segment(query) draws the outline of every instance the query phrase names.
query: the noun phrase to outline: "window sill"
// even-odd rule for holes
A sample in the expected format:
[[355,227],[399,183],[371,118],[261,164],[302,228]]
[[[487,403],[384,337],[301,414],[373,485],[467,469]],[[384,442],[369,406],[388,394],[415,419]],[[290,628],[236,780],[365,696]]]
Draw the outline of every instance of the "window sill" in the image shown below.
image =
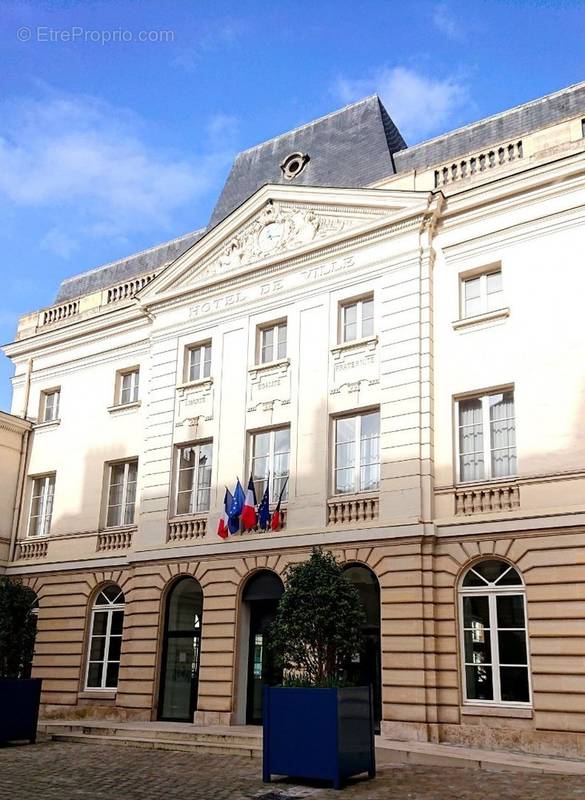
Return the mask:
[[117,692],[116,690],[108,689],[91,688],[78,692],[78,699],[84,699],[115,700]]
[[111,406],[107,409],[110,414],[116,414],[120,412],[127,411],[132,411],[138,409],[141,405],[141,401],[134,401],[134,402],[123,404],[119,404]]
[[461,707],[461,714],[464,716],[486,716],[512,718],[517,718],[530,719],[534,716],[532,707],[522,706],[472,705],[465,705]]
[[375,335],[337,344],[331,348],[331,352],[334,358],[340,358],[342,353],[356,349],[366,349],[372,351],[375,349],[378,343],[378,336]]
[[212,387],[213,381],[213,377],[207,377],[185,382],[176,385],[176,390],[185,390],[193,388],[203,388],[208,389]]
[[38,422],[33,425],[33,430],[46,430],[58,427],[61,423],[61,418],[42,422]]
[[458,482],[453,488],[456,490],[489,488],[495,486],[510,484],[516,484],[518,480],[518,474],[508,476],[488,479],[484,479],[476,481]]
[[510,314],[510,309],[507,307],[471,317],[460,319],[452,322],[453,330],[461,330],[471,328],[476,326],[480,326],[484,323],[507,318]]
[[281,368],[283,372],[289,368],[290,364],[290,359],[288,357],[269,362],[257,364],[249,368],[248,372],[254,377],[259,373],[276,369]]

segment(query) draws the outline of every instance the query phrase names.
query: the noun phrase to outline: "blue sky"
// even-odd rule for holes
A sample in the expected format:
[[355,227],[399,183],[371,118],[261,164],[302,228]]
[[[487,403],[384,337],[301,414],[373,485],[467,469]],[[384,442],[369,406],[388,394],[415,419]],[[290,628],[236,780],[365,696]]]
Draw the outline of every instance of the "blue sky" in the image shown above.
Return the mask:
[[[283,2],[189,2],[167,1],[51,2],[2,2],[0,10],[0,240],[2,291],[0,297],[0,342],[12,340],[19,314],[52,304],[61,279],[205,225],[235,153],[377,90],[389,111],[410,144],[585,79],[585,2],[479,2],[475,0],[407,3],[330,0]],[[0,408],[9,409],[11,363],[0,355]]]

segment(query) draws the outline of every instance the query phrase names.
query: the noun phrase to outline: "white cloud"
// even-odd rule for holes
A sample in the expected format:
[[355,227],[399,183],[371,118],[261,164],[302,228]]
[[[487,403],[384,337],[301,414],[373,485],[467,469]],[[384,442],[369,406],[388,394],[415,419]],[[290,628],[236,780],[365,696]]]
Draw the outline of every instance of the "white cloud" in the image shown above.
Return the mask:
[[437,78],[429,77],[408,67],[398,66],[393,68],[381,67],[369,77],[355,79],[339,78],[333,90],[342,101],[348,103],[375,92],[379,94],[393,120],[407,141],[412,144],[436,133],[446,130],[468,103],[469,95],[467,86],[455,77]]
[[40,241],[40,247],[61,257],[67,259],[76,251],[80,248],[77,241],[63,231],[56,228],[51,228]]
[[[232,158],[230,137],[215,137],[198,156],[182,158],[148,144],[146,123],[126,110],[114,108],[93,97],[50,94],[0,106],[0,192],[14,207],[33,207],[75,213],[78,232],[87,234],[123,236],[155,227],[171,229],[174,212],[188,203],[193,204],[213,186]],[[60,227],[47,233],[43,241],[45,247],[66,257],[73,251],[76,242]]]
[[459,25],[455,19],[451,14],[450,10],[446,4],[440,4],[434,7],[432,17],[433,23],[437,29],[451,39],[457,40],[461,38],[462,31]]

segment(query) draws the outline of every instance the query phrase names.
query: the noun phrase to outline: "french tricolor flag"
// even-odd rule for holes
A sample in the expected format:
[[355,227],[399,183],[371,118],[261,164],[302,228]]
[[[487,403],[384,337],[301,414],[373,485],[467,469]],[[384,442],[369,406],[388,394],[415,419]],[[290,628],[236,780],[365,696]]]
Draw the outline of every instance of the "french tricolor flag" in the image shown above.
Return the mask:
[[228,523],[229,517],[229,509],[231,506],[233,498],[226,486],[226,490],[224,498],[224,510],[222,515],[219,520],[217,534],[221,539],[227,539],[229,535]]
[[251,474],[250,476],[241,517],[243,531],[247,531],[255,529],[257,526],[257,515],[256,511],[257,501],[255,492],[255,488],[252,476]]

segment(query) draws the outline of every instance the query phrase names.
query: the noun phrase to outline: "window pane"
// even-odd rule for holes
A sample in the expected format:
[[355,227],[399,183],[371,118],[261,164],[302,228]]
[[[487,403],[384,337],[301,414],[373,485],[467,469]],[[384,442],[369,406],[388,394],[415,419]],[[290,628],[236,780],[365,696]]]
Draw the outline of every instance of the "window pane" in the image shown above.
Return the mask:
[[262,343],[261,362],[266,363],[274,360],[274,327],[262,330]]
[[118,683],[119,663],[110,663],[107,665],[106,682],[106,688],[116,688]]
[[353,469],[337,469],[335,475],[335,493],[348,493],[355,492],[355,470]]
[[189,351],[189,377],[188,375],[190,381],[198,380],[201,375],[201,347],[193,348]]
[[490,623],[489,618],[489,605],[487,596],[465,596],[463,599],[463,615],[465,628],[471,628],[480,622],[484,627],[489,628]]
[[278,358],[286,358],[287,342],[287,325],[281,323],[278,327]]
[[261,456],[265,456],[269,454],[270,440],[270,436],[269,432],[263,432],[254,435],[254,454],[256,457]]
[[119,661],[120,657],[122,637],[120,636],[112,636],[110,639],[108,657],[108,661]]
[[497,610],[497,622],[499,628],[525,628],[524,599],[522,595],[501,595],[496,598]]
[[492,477],[504,477],[516,473],[515,430],[513,392],[506,393],[489,396],[490,427],[492,468]]
[[526,637],[524,630],[518,631],[508,630],[498,631],[499,656],[500,664],[513,664],[515,665],[527,663]]
[[342,418],[336,420],[336,443],[354,442],[356,437],[356,419],[352,417],[353,418]]
[[374,304],[372,299],[363,301],[362,306],[362,330],[361,335],[364,337],[372,335],[374,331],[373,308]]
[[510,569],[510,565],[506,562],[494,559],[486,559],[474,565],[473,569],[490,583],[499,582],[504,573],[505,573]]
[[497,309],[502,307],[503,305],[502,279],[501,272],[497,272],[486,275],[487,297],[487,309],[488,311]]
[[103,660],[105,652],[105,636],[94,636],[92,639],[90,649],[90,653],[89,657],[90,661],[96,661]]
[[501,696],[502,701],[509,702],[529,702],[529,690],[528,669],[525,667],[501,667],[500,672]]
[[493,700],[492,668],[484,666],[466,666],[466,679],[467,699],[472,700]]
[[107,620],[108,616],[107,612],[97,612],[94,614],[93,633],[95,635],[105,635],[107,628]]
[[103,663],[90,663],[88,671],[87,687],[101,687],[101,683],[103,671]]
[[338,444],[336,448],[336,465],[337,469],[342,469],[356,466],[355,465],[355,443]]
[[464,631],[465,662],[469,664],[492,664],[491,641],[491,637],[489,629],[484,626],[480,621],[475,625],[473,625],[471,630]]
[[111,634],[114,635],[122,635],[123,625],[124,610],[112,611]]
[[484,476],[483,441],[482,406],[481,398],[475,398],[459,402],[459,443],[460,465],[460,481],[482,480]]
[[343,341],[350,341],[357,338],[357,304],[352,304],[343,307]]
[[464,313],[466,317],[476,315],[482,313],[481,302],[481,289],[480,285],[481,281],[480,277],[464,281]]
[[373,491],[379,487],[379,464],[375,463],[367,466],[362,466],[360,469],[360,491]]
[[283,428],[275,431],[275,442],[274,447],[275,453],[278,453],[290,451],[290,428]]
[[204,377],[209,377],[211,372],[211,353],[212,349],[211,345],[205,345],[204,350],[203,376]]

